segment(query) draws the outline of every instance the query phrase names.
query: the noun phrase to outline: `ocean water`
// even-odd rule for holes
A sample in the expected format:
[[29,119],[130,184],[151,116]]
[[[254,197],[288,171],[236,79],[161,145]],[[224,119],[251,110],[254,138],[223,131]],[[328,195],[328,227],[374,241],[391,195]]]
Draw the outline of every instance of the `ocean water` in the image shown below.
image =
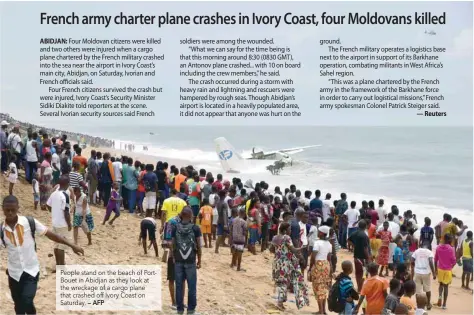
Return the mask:
[[422,127],[287,127],[207,127],[203,126],[183,127],[131,126],[124,129],[97,127],[92,126],[89,132],[94,135],[115,139],[117,148],[123,142],[136,143],[139,151],[145,143],[149,148],[148,154],[163,158],[186,160],[197,167],[203,167],[214,172],[222,172],[212,139],[222,136],[227,138],[237,151],[245,152],[256,146],[266,151],[318,144],[322,145],[293,155],[296,161],[292,167],[285,168],[280,175],[272,175],[264,168],[270,162],[256,161],[239,175],[229,174],[229,178],[236,176],[257,181],[264,180],[273,186],[278,185],[284,188],[294,183],[302,190],[320,189],[324,195],[329,191],[335,199],[343,192],[347,192],[348,200],[356,200],[359,205],[362,200],[377,200],[384,197],[388,206],[395,204],[402,210],[413,209],[419,217],[428,216],[437,221],[446,211],[468,222],[472,222],[473,200],[473,127],[444,127],[440,128]]

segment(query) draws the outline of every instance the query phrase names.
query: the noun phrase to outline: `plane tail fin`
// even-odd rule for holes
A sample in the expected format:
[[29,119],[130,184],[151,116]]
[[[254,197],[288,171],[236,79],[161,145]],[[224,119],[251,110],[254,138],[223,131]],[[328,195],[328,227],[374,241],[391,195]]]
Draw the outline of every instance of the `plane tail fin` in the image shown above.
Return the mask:
[[220,161],[221,165],[225,172],[230,173],[239,173],[238,169],[242,166],[243,159],[239,153],[235,151],[234,147],[228,142],[226,138],[220,137],[214,140],[217,155]]

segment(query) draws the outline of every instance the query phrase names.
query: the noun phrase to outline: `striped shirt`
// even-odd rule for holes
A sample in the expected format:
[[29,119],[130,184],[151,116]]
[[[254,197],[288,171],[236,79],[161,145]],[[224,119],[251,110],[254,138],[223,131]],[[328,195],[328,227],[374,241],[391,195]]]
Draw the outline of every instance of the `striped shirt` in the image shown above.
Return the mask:
[[347,276],[342,276],[339,283],[340,292],[341,300],[344,300],[348,298],[348,297],[352,297],[353,284],[351,278]]
[[80,182],[83,181],[83,178],[81,174],[73,171],[69,173],[69,179],[70,183],[69,183],[71,188],[80,187]]

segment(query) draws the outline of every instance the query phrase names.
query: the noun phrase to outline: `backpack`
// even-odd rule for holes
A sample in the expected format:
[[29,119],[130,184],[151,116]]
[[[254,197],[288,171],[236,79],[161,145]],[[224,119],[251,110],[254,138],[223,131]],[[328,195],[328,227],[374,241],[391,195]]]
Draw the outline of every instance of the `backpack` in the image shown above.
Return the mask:
[[[25,216],[27,219],[29,224],[32,237],[35,244],[35,252],[36,250],[35,233],[36,227],[34,218],[31,216]],[[0,237],[4,246],[6,247],[6,244],[4,238],[4,231],[3,227],[4,223],[3,221],[0,226]]]
[[150,192],[154,189],[153,188],[150,182],[145,178],[143,180],[143,184],[146,192]]
[[340,287],[340,283],[341,279],[337,279],[335,283],[331,286],[328,296],[328,307],[329,311],[339,313],[343,312],[345,307],[345,303],[346,301],[341,299]]
[[191,223],[184,225],[182,223],[178,223],[176,227],[175,246],[175,252],[174,254],[178,261],[185,261],[194,256],[197,248],[196,240],[193,229],[194,225]]

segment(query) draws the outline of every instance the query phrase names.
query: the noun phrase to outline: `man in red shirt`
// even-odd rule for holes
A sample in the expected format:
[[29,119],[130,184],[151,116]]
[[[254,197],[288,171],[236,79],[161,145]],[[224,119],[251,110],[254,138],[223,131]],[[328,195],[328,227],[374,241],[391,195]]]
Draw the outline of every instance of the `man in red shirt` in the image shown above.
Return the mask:
[[223,185],[222,182],[223,178],[222,174],[218,174],[217,176],[217,180],[211,185],[214,187],[216,187],[218,192],[222,190],[223,189]]

